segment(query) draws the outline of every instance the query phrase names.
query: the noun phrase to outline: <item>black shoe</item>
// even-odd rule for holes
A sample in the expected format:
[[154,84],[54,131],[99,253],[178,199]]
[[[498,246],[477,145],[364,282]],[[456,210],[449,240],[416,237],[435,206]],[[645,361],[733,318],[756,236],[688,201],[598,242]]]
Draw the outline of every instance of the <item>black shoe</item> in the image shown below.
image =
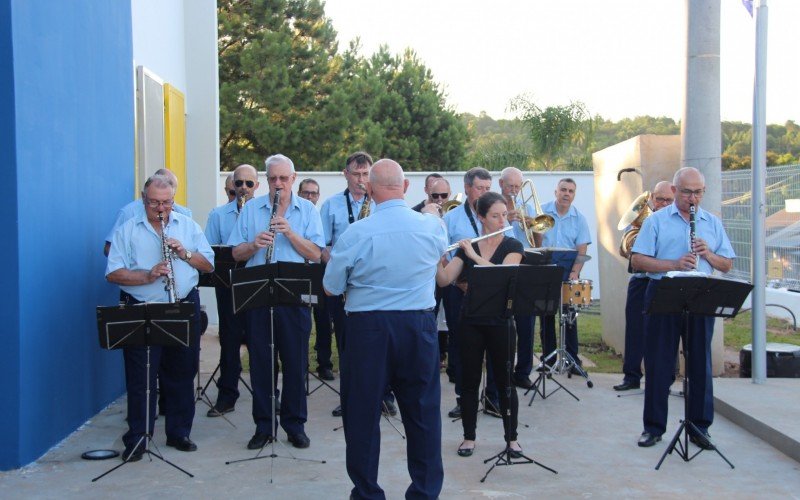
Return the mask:
[[197,450],[196,444],[187,436],[183,437],[173,438],[168,437],[166,441],[166,445],[175,448],[180,451],[187,452],[192,452]]
[[335,380],[335,378],[331,369],[329,368],[319,368],[317,372],[320,379],[327,381],[331,381]]
[[397,409],[393,402],[388,400],[383,400],[381,407],[382,415],[393,416],[397,415]]
[[461,407],[458,403],[453,409],[448,412],[448,417],[451,418],[460,418],[462,415],[462,411]]
[[122,454],[121,457],[124,462],[136,462],[141,460],[143,456],[144,452],[144,443],[134,449],[133,447],[125,449]]
[[518,387],[525,389],[529,389],[531,388],[533,384],[529,377],[527,376],[523,376],[525,377],[514,377],[513,383]]
[[715,446],[710,440],[710,436],[706,433],[702,433],[702,430],[700,434],[690,434],[689,440],[696,445],[704,450],[716,450]]
[[219,417],[227,413],[233,412],[235,409],[235,405],[233,404],[228,405],[217,402],[213,407],[209,409],[207,413],[207,417]]
[[627,381],[623,381],[621,384],[613,386],[614,391],[625,391],[629,390],[638,389],[640,388],[640,384]]
[[308,448],[310,445],[310,440],[306,434],[302,431],[297,434],[292,434],[288,435],[288,441],[296,448]]
[[516,450],[512,449],[509,445],[509,447],[507,447],[507,453],[510,458],[518,459],[523,457],[523,452],[520,445],[520,450]]
[[331,412],[332,416],[337,417],[341,417],[343,413],[343,411],[341,405],[339,405]]
[[469,457],[473,455],[475,448],[474,444],[472,448],[463,448],[459,447],[457,450],[457,455],[463,457]]
[[654,446],[657,442],[661,441],[661,436],[652,434],[648,432],[643,432],[640,437],[638,441],[638,447],[649,447]]
[[257,431],[250,440],[247,445],[247,449],[254,450],[263,448],[267,444],[274,441],[274,437],[271,435],[265,433],[261,433]]

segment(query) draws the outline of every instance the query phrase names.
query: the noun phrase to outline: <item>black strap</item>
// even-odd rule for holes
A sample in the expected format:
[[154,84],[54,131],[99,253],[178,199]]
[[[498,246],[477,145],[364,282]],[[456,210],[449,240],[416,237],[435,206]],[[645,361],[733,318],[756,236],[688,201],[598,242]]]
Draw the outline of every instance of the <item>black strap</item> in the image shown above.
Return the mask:
[[345,198],[347,206],[348,212],[348,218],[349,224],[352,224],[355,220],[353,213],[352,207],[350,202],[349,193],[349,188],[346,188],[343,194]]
[[478,228],[471,210],[469,207],[469,201],[466,201],[463,205],[470,222],[474,230],[475,234],[476,237],[480,236]]

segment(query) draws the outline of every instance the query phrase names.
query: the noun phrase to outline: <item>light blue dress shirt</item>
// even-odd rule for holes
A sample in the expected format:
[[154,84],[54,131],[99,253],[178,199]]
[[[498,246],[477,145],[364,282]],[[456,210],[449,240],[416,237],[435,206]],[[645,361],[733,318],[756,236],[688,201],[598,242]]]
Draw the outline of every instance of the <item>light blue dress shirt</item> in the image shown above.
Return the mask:
[[[690,251],[690,229],[689,224],[681,215],[674,202],[672,205],[662,208],[646,219],[635,241],[632,252],[660,259],[671,260],[678,259]],[[696,215],[696,237],[703,239],[707,244],[710,251],[722,257],[734,259],[735,254],[729,239],[719,218],[698,207]],[[706,259],[700,258],[696,270],[704,273],[711,274],[713,269]],[[646,273],[652,279],[660,279],[666,273]]]
[[206,237],[210,245],[226,245],[230,235],[237,221],[239,215],[238,206],[238,199],[234,200],[224,205],[214,208],[209,215],[205,231]]
[[[143,199],[136,199],[126,205],[119,210],[113,226],[106,238],[106,242],[111,242],[113,236],[116,231],[123,223],[132,218],[141,216],[145,213]],[[176,203],[172,208],[172,213],[178,212],[192,219],[192,214],[191,210]]]
[[[333,246],[350,224],[347,203],[349,201],[355,222],[357,220],[363,205],[364,197],[358,201],[353,198],[352,194],[348,192],[348,196],[346,200],[343,191],[328,198],[322,205],[320,210],[326,246]],[[371,211],[375,209],[375,203],[370,200]]]
[[554,217],[555,223],[553,228],[543,234],[542,247],[550,247],[574,249],[579,245],[584,244],[591,244],[591,236],[586,218],[572,205],[563,217],[558,214],[555,203],[556,202],[552,201],[542,205],[543,212]]
[[[143,211],[141,216],[130,219],[122,224],[112,237],[107,263],[106,276],[112,272],[121,269],[149,271],[162,260],[162,246],[161,237],[147,220],[146,215]],[[178,240],[189,252],[202,254],[213,266],[214,254],[199,225],[190,218],[182,214],[172,212],[166,228],[166,236]],[[172,260],[177,295],[179,299],[185,298],[197,284],[199,276],[198,270],[176,256]],[[167,302],[169,299],[163,279],[158,279],[152,283],[144,285],[120,285],[121,289],[141,302]]]
[[[464,203],[446,213],[443,218],[446,227],[449,240],[449,244],[453,244],[464,239],[473,239],[482,235],[482,224],[478,218],[477,213],[470,207],[471,213],[477,229],[477,233],[472,225],[465,209],[467,202]],[[451,261],[455,254],[456,250],[450,252],[449,258]]]
[[434,299],[436,267],[447,246],[447,234],[443,222],[434,215],[418,213],[409,208],[401,198],[379,203],[369,217],[354,223],[341,235],[331,253],[331,258],[327,265],[323,281],[325,289],[336,295],[346,292],[345,310],[349,312],[368,311],[425,310],[435,306]]
[[[227,241],[228,245],[236,246],[242,243],[254,241],[256,235],[268,229],[272,211],[272,199],[268,194],[252,199],[246,203]],[[291,192],[291,198],[289,206],[284,216],[287,220],[293,232],[310,241],[323,249],[325,245],[320,216],[313,203]],[[280,233],[276,233],[272,262],[305,262],[305,258],[295,250],[288,238]],[[266,264],[266,249],[261,247],[247,262],[246,267]]]

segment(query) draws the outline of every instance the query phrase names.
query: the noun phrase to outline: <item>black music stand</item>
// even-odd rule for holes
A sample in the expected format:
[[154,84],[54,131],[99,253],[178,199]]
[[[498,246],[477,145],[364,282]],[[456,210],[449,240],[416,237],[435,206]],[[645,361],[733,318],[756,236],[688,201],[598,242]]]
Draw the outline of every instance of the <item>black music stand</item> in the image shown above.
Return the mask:
[[[322,285],[323,269],[320,263],[309,263],[278,262],[274,263],[231,270],[231,285],[234,311],[237,313],[256,308],[268,307],[270,312],[270,358],[275,361],[274,306],[302,306],[315,307],[323,297]],[[271,387],[270,395],[272,408],[271,429],[273,439],[266,442],[254,457],[236,460],[226,461],[226,465],[239,462],[250,461],[266,458],[285,458],[293,460],[320,463],[327,461],[301,458],[295,456],[281,443],[289,456],[284,457],[277,454],[274,447],[277,440],[277,420],[275,398],[275,377],[270,373]],[[271,452],[267,455],[261,455],[268,443]],[[303,342],[301,335],[298,341]],[[270,476],[270,484],[274,480]]]
[[[690,314],[696,315],[729,318],[736,316],[742,304],[752,289],[752,285],[742,281],[706,276],[700,276],[696,273],[671,273],[659,280],[655,295],[647,310],[647,314],[682,314],[684,326],[681,334],[685,371],[683,382],[684,406],[684,416],[673,438],[654,469],[659,469],[667,455],[675,451],[687,463],[705,450],[701,448],[695,453],[689,456],[689,431],[700,434],[699,430],[689,417],[689,382],[691,373],[688,355],[689,319]],[[733,464],[714,446],[713,450],[733,469]],[[680,440],[682,432],[684,440]]]
[[[193,303],[141,303],[132,305],[123,304],[107,307],[97,307],[96,312],[100,346],[109,350],[131,347],[146,347],[146,378],[145,433],[134,446],[133,451],[144,445],[143,451],[151,459],[155,457],[193,478],[191,473],[176,465],[163,457],[152,439],[150,419],[150,346],[175,347],[189,347],[191,338],[191,323],[195,308]],[[93,483],[129,462],[126,460],[93,479]]]
[[[506,319],[509,357],[506,362],[507,395],[516,390],[511,381],[513,353],[511,347],[511,337],[514,333],[513,315],[553,314],[558,305],[561,285],[561,270],[554,266],[502,265],[491,266],[475,266],[469,276],[468,287],[469,292],[465,298],[465,318],[480,318],[501,316]],[[535,464],[557,475],[555,470],[519,452],[512,451],[507,444],[502,451],[485,460],[484,463],[494,462],[480,481],[484,482],[495,467],[523,464]],[[510,417],[508,411],[502,417],[505,423]]]
[[[210,273],[200,273],[198,286],[220,288],[228,290],[231,288],[230,277],[230,271],[233,269],[238,269],[245,266],[245,262],[236,261],[233,257],[232,251],[234,247],[227,245],[211,245],[214,252],[214,270]],[[220,364],[218,363],[205,385],[201,385],[200,372],[198,369],[197,380],[197,384],[195,392],[195,402],[201,401],[212,410],[215,407],[207,395],[207,390],[212,382],[216,383],[215,377],[220,369]],[[239,379],[252,396],[252,390],[245,380],[240,375]],[[223,414],[219,414],[223,419],[236,429],[236,425]]]

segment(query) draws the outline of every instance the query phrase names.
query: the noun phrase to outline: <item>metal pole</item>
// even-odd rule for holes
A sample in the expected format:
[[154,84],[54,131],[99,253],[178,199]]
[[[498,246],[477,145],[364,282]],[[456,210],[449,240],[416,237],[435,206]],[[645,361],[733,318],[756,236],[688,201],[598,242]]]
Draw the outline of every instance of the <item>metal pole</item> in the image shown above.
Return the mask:
[[766,329],[765,306],[766,271],[765,246],[765,187],[766,165],[766,74],[768,13],[767,0],[758,0],[754,12],[756,29],[755,58],[755,70],[753,104],[752,149],[752,257],[751,264],[753,289],[752,296],[752,383],[763,385],[766,381]]

